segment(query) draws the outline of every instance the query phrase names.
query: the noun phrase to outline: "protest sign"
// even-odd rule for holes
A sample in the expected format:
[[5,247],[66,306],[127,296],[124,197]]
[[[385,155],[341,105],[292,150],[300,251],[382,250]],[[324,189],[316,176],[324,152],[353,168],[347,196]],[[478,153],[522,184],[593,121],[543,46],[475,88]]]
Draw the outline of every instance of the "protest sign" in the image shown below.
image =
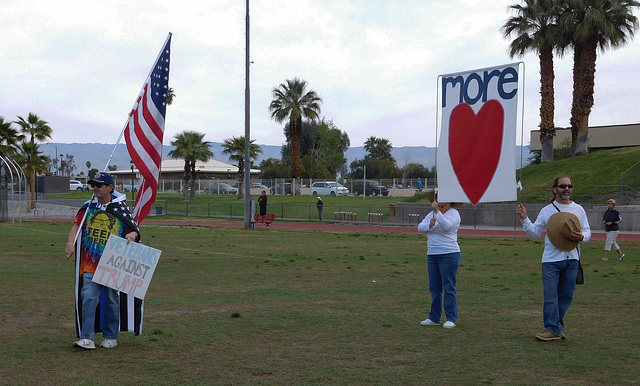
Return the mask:
[[518,116],[522,110],[522,93],[523,83],[520,64],[516,63],[489,68],[439,76],[440,121],[439,126],[441,135],[437,150],[437,161],[438,197],[445,202],[467,202],[475,205],[481,202],[513,201],[517,199],[515,172],[516,134],[518,123]]
[[160,257],[162,251],[134,242],[129,242],[125,239],[114,235],[110,235],[92,281],[117,290],[140,299],[144,299],[150,282]]

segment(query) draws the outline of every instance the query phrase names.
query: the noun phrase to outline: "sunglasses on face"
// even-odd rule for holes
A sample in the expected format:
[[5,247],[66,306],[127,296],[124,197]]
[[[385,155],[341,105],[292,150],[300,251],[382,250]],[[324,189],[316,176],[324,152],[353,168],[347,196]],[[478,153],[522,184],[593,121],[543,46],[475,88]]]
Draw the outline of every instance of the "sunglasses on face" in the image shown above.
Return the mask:
[[97,182],[92,182],[89,184],[93,189],[93,187],[97,187],[100,188],[109,184]]
[[559,188],[562,189],[568,188],[571,189],[573,188],[573,185],[571,184],[560,184],[556,186]]

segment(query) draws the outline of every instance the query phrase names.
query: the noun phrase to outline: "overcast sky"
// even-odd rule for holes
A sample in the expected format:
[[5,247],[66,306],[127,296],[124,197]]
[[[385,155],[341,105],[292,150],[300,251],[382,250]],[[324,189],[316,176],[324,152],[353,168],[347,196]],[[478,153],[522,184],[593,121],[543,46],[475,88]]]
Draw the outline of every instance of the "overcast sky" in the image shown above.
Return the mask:
[[[169,144],[175,134],[187,129],[205,133],[207,141],[220,142],[227,138],[244,135],[245,47],[245,1],[225,0],[137,1],[0,0],[0,115],[11,121],[32,111],[51,124],[54,142],[115,143],[144,81],[169,31],[173,33],[169,85],[175,89],[176,99],[167,111],[164,144]],[[537,56],[529,54],[522,59],[510,59],[507,53],[508,41],[502,38],[500,28],[509,16],[507,7],[518,0],[396,0],[251,0],[251,136],[258,144],[281,145],[284,141],[282,125],[271,120],[268,110],[272,89],[287,79],[300,76],[323,98],[321,115],[349,135],[352,146],[360,146],[371,135],[389,139],[393,146],[435,146],[435,119],[438,75],[521,61],[525,63],[524,145],[529,143],[529,132],[539,124],[539,69]],[[636,39],[627,46],[600,55],[597,63],[595,104],[590,121],[591,126],[640,122],[639,91],[640,42]],[[570,117],[572,52],[564,58],[556,58],[556,126],[568,126]]]

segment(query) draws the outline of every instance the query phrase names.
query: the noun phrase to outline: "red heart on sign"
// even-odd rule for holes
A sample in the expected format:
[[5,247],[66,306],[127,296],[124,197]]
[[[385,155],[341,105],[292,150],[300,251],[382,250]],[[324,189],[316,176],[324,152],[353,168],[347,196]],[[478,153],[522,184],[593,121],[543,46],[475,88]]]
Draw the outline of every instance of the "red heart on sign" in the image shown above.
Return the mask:
[[458,105],[452,110],[449,123],[449,153],[453,169],[463,190],[473,205],[477,204],[486,191],[493,178],[499,162],[501,152],[504,122],[504,111],[500,102],[496,100],[490,100],[482,106],[477,116],[468,104],[464,103]]

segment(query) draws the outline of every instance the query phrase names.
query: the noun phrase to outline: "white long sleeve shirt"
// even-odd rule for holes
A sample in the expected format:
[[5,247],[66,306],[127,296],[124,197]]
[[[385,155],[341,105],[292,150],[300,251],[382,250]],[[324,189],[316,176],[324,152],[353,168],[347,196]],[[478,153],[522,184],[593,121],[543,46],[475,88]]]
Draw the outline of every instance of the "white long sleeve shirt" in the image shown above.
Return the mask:
[[[523,229],[531,238],[539,238],[546,230],[546,225],[549,218],[559,211],[551,204],[542,208],[534,224],[529,218],[522,220]],[[554,203],[560,211],[574,213],[578,218],[581,225],[581,231],[584,238],[579,244],[588,242],[591,236],[591,231],[586,213],[583,207],[573,202],[569,204],[564,204],[554,201]],[[560,251],[550,242],[549,238],[545,234],[545,246],[542,258],[542,262],[555,262],[570,259],[579,259],[579,252],[578,248],[568,252]]]
[[[432,211],[425,218],[418,226],[418,231],[426,234],[428,241],[428,255],[434,255],[451,253],[456,252],[460,252],[460,248],[457,242],[457,233],[461,220],[458,210],[451,208],[444,213],[440,212],[436,213]],[[433,227],[430,227],[430,222],[433,217],[436,221]]]

